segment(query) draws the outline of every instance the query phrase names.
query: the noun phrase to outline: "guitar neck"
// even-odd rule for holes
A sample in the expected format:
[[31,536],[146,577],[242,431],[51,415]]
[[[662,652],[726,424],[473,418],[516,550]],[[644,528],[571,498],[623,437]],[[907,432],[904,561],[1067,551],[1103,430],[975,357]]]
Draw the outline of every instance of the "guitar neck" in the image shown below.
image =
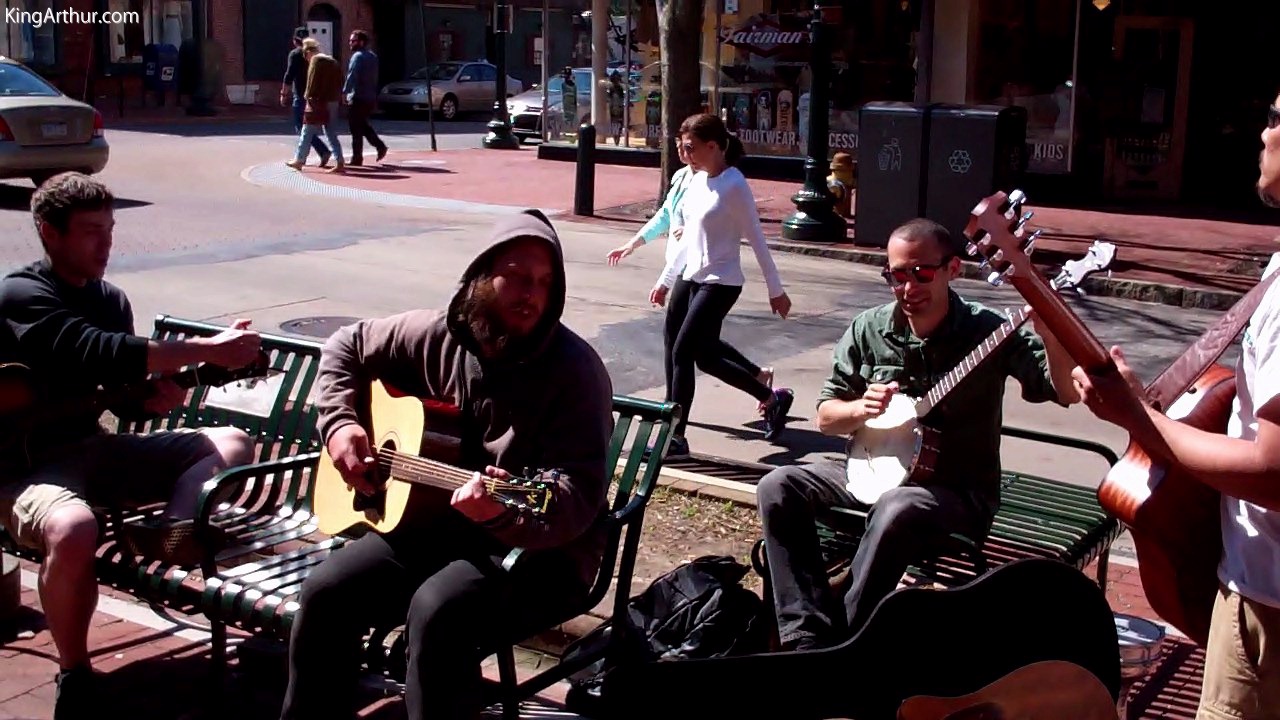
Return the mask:
[[[453,490],[471,481],[476,474],[448,464],[401,452],[382,450],[378,458],[388,457],[390,475],[401,481],[447,490]],[[490,478],[485,483],[491,491],[506,483]]]
[[950,371],[943,376],[917,405],[917,416],[922,417],[931,411],[976,368],[1015,333],[1030,318],[1025,307],[1021,307],[967,355]]
[[1038,273],[1028,274],[1017,273],[1012,277],[1011,282],[1074,361],[1088,372],[1095,373],[1115,368],[1108,352],[1082,321],[1073,313],[1058,294]]

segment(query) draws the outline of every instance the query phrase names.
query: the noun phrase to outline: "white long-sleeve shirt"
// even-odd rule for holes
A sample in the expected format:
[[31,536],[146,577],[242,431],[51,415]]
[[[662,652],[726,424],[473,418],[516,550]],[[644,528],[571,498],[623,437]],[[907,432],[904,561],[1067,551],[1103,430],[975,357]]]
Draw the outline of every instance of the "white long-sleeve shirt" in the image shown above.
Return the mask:
[[779,274],[764,237],[756,204],[746,179],[738,169],[730,167],[714,178],[700,171],[691,179],[678,208],[674,226],[683,228],[677,251],[667,253],[667,262],[659,283],[669,286],[678,272],[686,281],[741,286],[746,283],[740,263],[741,239],[746,238],[750,244],[763,274],[770,298],[779,297],[784,291]]

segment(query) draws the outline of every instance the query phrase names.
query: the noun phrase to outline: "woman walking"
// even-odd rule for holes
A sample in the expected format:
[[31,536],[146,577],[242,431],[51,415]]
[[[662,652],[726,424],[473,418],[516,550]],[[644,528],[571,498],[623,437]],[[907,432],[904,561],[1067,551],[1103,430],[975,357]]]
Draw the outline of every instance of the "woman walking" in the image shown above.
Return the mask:
[[[673,176],[668,193],[658,211],[637,233],[629,242],[611,251],[607,256],[608,264],[614,266],[644,245],[651,242],[665,233],[669,233],[666,248],[666,263],[657,286],[666,288],[669,294],[668,311],[664,331],[664,372],[666,384],[666,398],[670,400],[673,393],[672,345],[687,312],[690,284],[679,277],[684,265],[680,206],[690,181],[699,169],[686,152],[684,143],[677,143],[678,158],[683,165]],[[757,366],[732,345],[718,338],[720,356],[771,390],[774,378],[774,368]],[[671,442],[669,454],[674,455],[688,454],[687,444],[681,434]],[[760,401],[757,411],[763,413],[766,404]],[[741,144],[737,144],[730,149],[736,149],[740,157]],[[681,310],[678,315],[671,312],[672,307]],[[651,291],[650,300],[655,299]],[[736,156],[729,161],[736,162]]]
[[788,389],[773,389],[757,376],[727,358],[720,337],[723,321],[741,294],[745,281],[740,260],[742,238],[748,239],[764,276],[773,312],[786,319],[791,307],[761,228],[757,207],[744,175],[730,164],[742,153],[722,121],[713,114],[699,114],[686,119],[679,130],[680,146],[698,171],[689,180],[677,211],[681,232],[678,253],[669,253],[663,280],[679,272],[679,281],[669,290],[661,280],[651,293],[651,300],[658,305],[668,304],[666,340],[672,380],[668,400],[681,404],[683,411],[672,438],[672,454],[689,452],[685,432],[695,392],[696,370],[701,370],[758,399],[765,422],[765,438],[774,440],[782,433],[795,395]]

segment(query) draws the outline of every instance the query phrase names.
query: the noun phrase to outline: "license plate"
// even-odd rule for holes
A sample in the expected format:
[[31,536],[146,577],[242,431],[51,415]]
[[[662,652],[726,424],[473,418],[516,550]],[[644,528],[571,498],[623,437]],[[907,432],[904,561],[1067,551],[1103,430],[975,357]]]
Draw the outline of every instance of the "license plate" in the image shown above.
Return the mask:
[[41,125],[42,137],[46,139],[57,138],[62,138],[67,136],[67,123],[45,123]]

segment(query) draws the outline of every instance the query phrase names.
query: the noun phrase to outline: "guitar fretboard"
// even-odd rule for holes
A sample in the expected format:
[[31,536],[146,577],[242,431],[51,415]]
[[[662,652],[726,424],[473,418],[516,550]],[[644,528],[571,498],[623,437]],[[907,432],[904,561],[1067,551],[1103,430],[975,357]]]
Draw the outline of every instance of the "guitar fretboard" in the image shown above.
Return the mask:
[[940,404],[947,394],[960,384],[967,375],[975,369],[1021,327],[1029,318],[1028,309],[1024,306],[1009,315],[1005,321],[968,354],[951,370],[943,376],[917,405],[917,417],[923,417]]

